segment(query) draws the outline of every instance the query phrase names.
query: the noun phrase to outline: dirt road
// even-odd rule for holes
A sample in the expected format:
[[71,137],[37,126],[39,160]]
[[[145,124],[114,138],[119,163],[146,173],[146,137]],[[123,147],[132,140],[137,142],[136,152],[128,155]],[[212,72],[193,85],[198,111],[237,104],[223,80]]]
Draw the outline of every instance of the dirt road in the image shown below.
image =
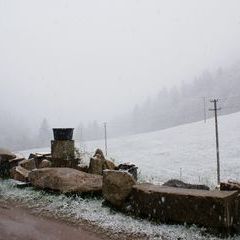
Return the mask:
[[0,203],[0,240],[76,240],[101,240],[105,238],[93,233],[88,232],[76,226],[72,226],[66,223],[62,222],[56,220],[43,217],[39,217],[31,214],[30,210],[19,207],[9,205]]

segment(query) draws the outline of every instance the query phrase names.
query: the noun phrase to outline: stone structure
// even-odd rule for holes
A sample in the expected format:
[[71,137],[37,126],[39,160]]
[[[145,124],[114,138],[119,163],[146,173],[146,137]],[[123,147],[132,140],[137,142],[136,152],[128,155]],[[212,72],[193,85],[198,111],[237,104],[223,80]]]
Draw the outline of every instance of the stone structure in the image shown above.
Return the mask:
[[227,231],[231,230],[237,221],[236,212],[237,207],[236,202],[238,191],[210,191],[190,189],[186,189],[170,187],[166,187],[149,184],[139,184],[134,186],[131,194],[130,201],[134,214],[143,217],[161,222],[170,223],[181,223],[194,224],[210,228]]
[[[52,129],[54,130],[54,137],[55,139],[51,141],[51,146],[52,166],[55,167],[64,167],[77,168],[78,163],[78,159],[75,158],[75,151],[74,140],[70,139],[66,134],[66,138],[64,135],[64,131],[66,130],[66,132],[70,129]],[[59,130],[60,134],[60,138],[57,137],[56,132],[58,130]]]

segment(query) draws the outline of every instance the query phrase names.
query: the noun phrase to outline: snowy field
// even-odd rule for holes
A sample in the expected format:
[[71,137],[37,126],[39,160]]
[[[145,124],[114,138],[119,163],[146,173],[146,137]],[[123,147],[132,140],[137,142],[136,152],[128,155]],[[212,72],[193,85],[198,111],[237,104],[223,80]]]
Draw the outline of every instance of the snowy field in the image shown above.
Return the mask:
[[[113,139],[109,139],[108,144],[109,152],[109,156],[115,159],[117,163],[131,161],[139,167],[141,181],[163,182],[171,178],[180,178],[180,169],[182,169],[182,179],[189,182],[202,183],[207,184],[213,187],[216,185],[216,164],[215,141],[215,132],[213,120],[208,120],[207,124],[200,122],[180,126],[173,128],[155,132]],[[8,180],[0,184],[0,198],[18,200],[36,208],[39,211],[49,211],[57,215],[61,215],[75,219],[75,221],[81,220],[85,220],[105,229],[113,230],[116,234],[120,232],[145,234],[146,239],[162,239],[161,236],[170,240],[179,239],[195,240],[219,239],[205,233],[204,229],[174,225],[154,224],[144,220],[135,219],[113,211],[107,208],[102,207],[102,201],[95,199],[70,198],[63,195],[51,195],[40,191],[36,191],[30,188],[22,190],[14,188]],[[236,179],[240,180],[240,117],[240,113],[219,117],[220,152],[221,162],[221,179]],[[103,148],[105,142],[101,141],[95,141],[82,144],[78,146],[92,153],[97,148]],[[30,150],[21,153],[28,156],[29,152],[42,151],[47,151],[50,149]],[[235,240],[240,239],[240,235],[228,239]]]
[[[141,174],[141,180],[155,182],[163,182],[171,178],[180,178],[181,174],[183,180],[196,183],[203,183],[212,186],[216,186],[216,165],[215,129],[214,118],[206,122],[199,122],[183,125],[168,129],[154,132],[113,139],[108,139],[108,150],[110,157],[114,158],[117,162],[132,162],[138,166]],[[220,158],[221,168],[221,180],[231,179],[240,180],[240,113],[237,113],[219,117]],[[92,152],[98,147],[104,149],[104,141],[94,141],[81,144],[86,150]]]

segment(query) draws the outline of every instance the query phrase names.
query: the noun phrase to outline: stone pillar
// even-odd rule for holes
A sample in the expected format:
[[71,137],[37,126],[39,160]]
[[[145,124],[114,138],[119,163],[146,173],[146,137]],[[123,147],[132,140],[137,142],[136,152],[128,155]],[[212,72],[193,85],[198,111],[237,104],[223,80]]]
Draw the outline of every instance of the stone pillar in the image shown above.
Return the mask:
[[78,160],[76,158],[75,160],[75,155],[74,140],[52,140],[51,143],[51,150],[53,167],[69,167],[76,168],[78,164]]

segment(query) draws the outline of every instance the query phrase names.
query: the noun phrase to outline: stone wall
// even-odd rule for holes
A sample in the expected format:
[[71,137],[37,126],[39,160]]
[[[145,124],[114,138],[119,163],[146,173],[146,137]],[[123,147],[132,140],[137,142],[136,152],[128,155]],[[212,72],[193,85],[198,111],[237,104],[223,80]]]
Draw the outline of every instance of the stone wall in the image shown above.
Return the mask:
[[187,189],[183,189],[171,187],[166,187],[149,184],[139,184],[134,186],[131,194],[130,201],[132,208],[132,210],[135,215],[165,223],[179,223],[196,224],[196,225],[219,229],[223,229],[227,231],[232,229],[234,224],[236,216],[235,212],[236,210],[236,199],[238,194],[237,191],[211,191]]

